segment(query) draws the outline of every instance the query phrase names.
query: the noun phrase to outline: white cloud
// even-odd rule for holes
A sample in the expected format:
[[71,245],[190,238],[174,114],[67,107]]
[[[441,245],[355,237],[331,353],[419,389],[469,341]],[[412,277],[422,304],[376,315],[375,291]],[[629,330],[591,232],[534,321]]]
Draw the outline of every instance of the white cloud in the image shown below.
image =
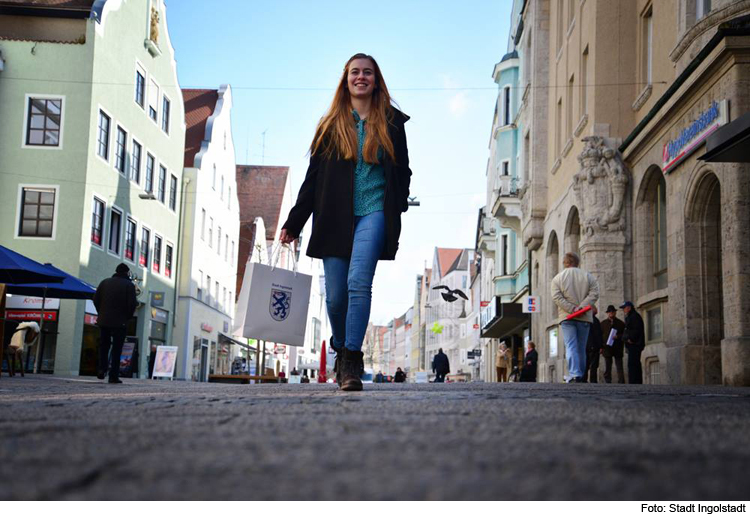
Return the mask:
[[470,100],[466,91],[461,91],[452,96],[449,102],[449,108],[452,115],[456,118],[461,118],[465,114],[468,109],[470,105]]

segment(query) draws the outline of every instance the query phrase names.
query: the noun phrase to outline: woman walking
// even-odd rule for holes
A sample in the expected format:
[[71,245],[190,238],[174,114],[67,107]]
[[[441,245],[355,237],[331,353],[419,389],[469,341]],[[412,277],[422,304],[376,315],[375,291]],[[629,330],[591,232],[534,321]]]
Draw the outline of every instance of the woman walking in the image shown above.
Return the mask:
[[369,55],[355,54],[346,64],[329,110],[319,122],[310,150],[310,164],[295,205],[281,231],[281,243],[289,243],[297,239],[309,216],[313,215],[312,231],[307,250],[307,256],[323,259],[325,277],[327,310],[333,333],[330,345],[337,354],[336,377],[343,391],[362,391],[363,354],[361,348],[370,315],[372,286],[377,260],[395,260],[401,228],[400,214],[407,210],[411,175],[404,124],[410,118],[394,107],[377,61]]

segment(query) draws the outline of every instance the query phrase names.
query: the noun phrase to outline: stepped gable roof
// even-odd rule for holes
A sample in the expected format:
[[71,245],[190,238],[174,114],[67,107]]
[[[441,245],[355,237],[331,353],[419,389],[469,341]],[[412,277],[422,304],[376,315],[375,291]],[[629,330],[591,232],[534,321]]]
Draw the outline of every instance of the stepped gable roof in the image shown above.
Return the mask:
[[266,240],[273,240],[279,222],[280,212],[284,196],[284,191],[289,172],[289,167],[283,166],[269,166],[237,165],[237,185],[238,199],[240,206],[240,224],[251,222],[258,216],[262,217],[266,228]]
[[185,111],[186,132],[185,141],[184,168],[195,167],[195,157],[200,151],[202,142],[205,138],[205,130],[208,119],[213,115],[218,99],[218,91],[210,89],[182,89]]
[[447,248],[436,248],[438,255],[438,261],[440,277],[443,277],[452,270],[452,266],[461,255],[463,249]]

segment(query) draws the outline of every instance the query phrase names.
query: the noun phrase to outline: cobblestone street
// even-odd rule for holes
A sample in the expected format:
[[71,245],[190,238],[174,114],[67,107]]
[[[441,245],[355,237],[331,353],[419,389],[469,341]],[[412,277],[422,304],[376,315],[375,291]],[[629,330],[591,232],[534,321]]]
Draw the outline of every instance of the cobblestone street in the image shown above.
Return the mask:
[[750,482],[750,388],[523,384],[368,384],[362,394],[343,394],[332,385],[260,385],[240,386],[160,381],[128,380],[116,387],[93,379],[32,376],[10,378],[0,377],[0,499],[246,499],[257,500],[378,499],[382,500],[657,499],[684,500],[747,499]]

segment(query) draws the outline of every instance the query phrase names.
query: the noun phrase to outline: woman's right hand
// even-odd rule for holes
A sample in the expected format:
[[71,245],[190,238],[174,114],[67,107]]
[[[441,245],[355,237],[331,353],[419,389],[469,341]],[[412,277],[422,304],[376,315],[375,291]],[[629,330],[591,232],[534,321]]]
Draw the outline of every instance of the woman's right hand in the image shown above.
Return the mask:
[[286,229],[282,229],[280,233],[280,242],[283,244],[289,244],[293,242],[296,238],[297,237],[292,236]]

